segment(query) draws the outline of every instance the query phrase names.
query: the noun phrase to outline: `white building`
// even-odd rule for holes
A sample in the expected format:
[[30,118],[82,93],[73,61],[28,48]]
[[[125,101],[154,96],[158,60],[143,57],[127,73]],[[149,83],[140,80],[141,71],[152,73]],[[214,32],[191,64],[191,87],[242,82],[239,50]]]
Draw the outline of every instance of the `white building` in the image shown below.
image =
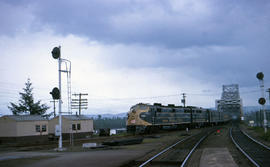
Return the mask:
[[42,141],[43,140],[47,140],[48,130],[48,119],[39,115],[5,115],[1,117],[0,118],[0,141],[3,142],[17,141],[26,142],[26,140],[31,141],[32,139],[34,140],[38,140]]
[[[90,118],[83,115],[62,115],[62,130],[63,138],[67,138],[71,135],[69,134],[73,134],[75,138],[81,138],[83,137],[92,135],[93,131],[94,131],[93,124],[93,120]],[[59,116],[57,116],[49,121],[49,134],[54,134],[55,132],[55,126],[59,124]]]

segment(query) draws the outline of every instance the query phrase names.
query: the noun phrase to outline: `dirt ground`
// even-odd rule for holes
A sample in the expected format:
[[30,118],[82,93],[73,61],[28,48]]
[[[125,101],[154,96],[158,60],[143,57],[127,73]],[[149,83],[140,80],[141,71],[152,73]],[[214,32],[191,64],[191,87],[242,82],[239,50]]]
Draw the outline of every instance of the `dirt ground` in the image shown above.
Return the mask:
[[[15,167],[19,166],[26,167],[72,167],[76,166],[85,167],[93,166],[102,167],[122,167],[131,166],[143,159],[149,158],[156,152],[163,149],[168,146],[186,136],[186,131],[177,131],[167,133],[149,136],[144,139],[142,144],[122,146],[117,146],[95,149],[82,149],[81,145],[70,148],[66,151],[62,152],[56,152],[51,149],[47,150],[31,151],[0,151],[0,166]],[[227,148],[232,156],[234,160],[239,167],[248,167],[252,165],[235,147],[229,136],[229,125],[221,128],[219,134],[215,133],[211,134],[199,147],[193,154],[190,161],[188,162],[188,166],[197,167],[200,163],[200,159],[204,148]],[[188,132],[191,135],[199,132],[201,129],[194,129]]]
[[[123,146],[117,146],[109,147],[98,149],[82,149],[81,146],[73,147],[73,149],[68,148],[68,151],[62,152],[56,152],[52,150],[32,151],[19,151],[21,152],[10,151],[0,152],[0,166],[17,167],[17,166],[28,167],[67,167],[72,167],[76,166],[85,167],[93,166],[102,167],[112,167],[125,166],[134,160],[143,158],[146,155],[157,150],[161,149],[167,145],[171,144],[180,138],[183,137],[186,132],[182,131],[181,132],[169,132],[168,133],[150,136],[144,139],[142,144],[131,145]],[[198,128],[193,130],[189,131],[190,134],[199,132]]]
[[229,127],[231,126],[227,125],[229,126],[224,126],[224,127],[220,129],[220,133],[214,132],[216,133],[213,133],[204,140],[203,142],[193,154],[191,158],[188,163],[188,166],[193,167],[199,167],[200,165],[200,161],[202,153],[205,148],[227,148],[232,156],[235,163],[240,167],[251,167],[252,165],[245,156],[240,153],[234,145],[230,138],[229,133]]

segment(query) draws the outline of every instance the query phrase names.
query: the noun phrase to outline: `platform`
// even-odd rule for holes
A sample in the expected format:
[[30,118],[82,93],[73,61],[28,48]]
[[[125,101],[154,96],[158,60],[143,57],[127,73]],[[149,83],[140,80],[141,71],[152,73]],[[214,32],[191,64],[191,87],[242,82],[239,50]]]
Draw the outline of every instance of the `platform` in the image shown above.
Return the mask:
[[232,157],[227,148],[205,148],[203,151],[200,161],[200,167],[238,167],[238,166],[234,161]]

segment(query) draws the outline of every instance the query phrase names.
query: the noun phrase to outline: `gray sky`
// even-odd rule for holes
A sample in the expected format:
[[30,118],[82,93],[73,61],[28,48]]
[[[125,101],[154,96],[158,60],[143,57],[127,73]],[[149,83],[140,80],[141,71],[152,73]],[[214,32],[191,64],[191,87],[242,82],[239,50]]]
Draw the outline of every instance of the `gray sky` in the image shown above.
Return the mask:
[[[266,0],[257,1],[241,0],[237,1],[231,0],[147,0],[94,0],[90,1],[84,0],[57,1],[49,0],[20,0],[16,1],[0,0],[0,48],[1,52],[0,71],[1,78],[0,85],[0,114],[11,114],[7,107],[10,102],[17,102],[19,95],[28,77],[33,83],[35,100],[39,99],[51,106],[49,91],[58,84],[57,61],[52,58],[50,53],[53,47],[62,45],[62,56],[72,62],[72,93],[88,93],[89,109],[83,112],[87,114],[112,113],[126,112],[133,105],[139,102],[151,103],[155,102],[179,104],[180,100],[179,93],[187,92],[187,101],[188,105],[207,107],[215,107],[215,100],[221,97],[222,84],[239,84],[244,105],[257,105],[257,100],[259,96],[258,88],[258,82],[255,76],[257,72],[263,71],[265,75],[265,84],[266,88],[270,87],[270,69],[269,65],[270,41],[270,2]],[[66,106],[66,97],[64,97],[64,106]],[[66,88],[65,79],[62,86]]]

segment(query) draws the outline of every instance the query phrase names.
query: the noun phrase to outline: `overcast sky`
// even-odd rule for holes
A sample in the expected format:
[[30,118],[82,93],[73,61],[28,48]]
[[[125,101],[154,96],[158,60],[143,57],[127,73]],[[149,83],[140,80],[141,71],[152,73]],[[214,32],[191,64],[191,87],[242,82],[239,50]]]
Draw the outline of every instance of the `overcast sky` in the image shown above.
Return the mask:
[[[270,1],[266,0],[255,1],[245,0],[146,0],[71,0],[67,1],[39,0],[0,0],[0,54],[1,58],[0,65],[0,114],[11,114],[7,107],[10,102],[17,102],[25,82],[30,78],[33,84],[34,98],[52,106],[50,92],[52,88],[58,85],[57,60],[52,58],[51,53],[53,47],[61,45],[62,51],[62,57],[72,62],[72,93],[88,93],[89,108],[83,111],[84,114],[98,114],[127,112],[131,106],[139,102],[149,103],[158,102],[166,104],[171,103],[180,105],[181,93],[187,93],[187,104],[205,107],[215,107],[215,99],[221,98],[222,84],[239,84],[241,96],[245,106],[256,105],[260,93],[256,73],[262,71],[265,75],[265,87],[270,88]],[[63,74],[63,96],[64,110],[66,107],[66,78]],[[52,107],[48,112],[52,111]]]

